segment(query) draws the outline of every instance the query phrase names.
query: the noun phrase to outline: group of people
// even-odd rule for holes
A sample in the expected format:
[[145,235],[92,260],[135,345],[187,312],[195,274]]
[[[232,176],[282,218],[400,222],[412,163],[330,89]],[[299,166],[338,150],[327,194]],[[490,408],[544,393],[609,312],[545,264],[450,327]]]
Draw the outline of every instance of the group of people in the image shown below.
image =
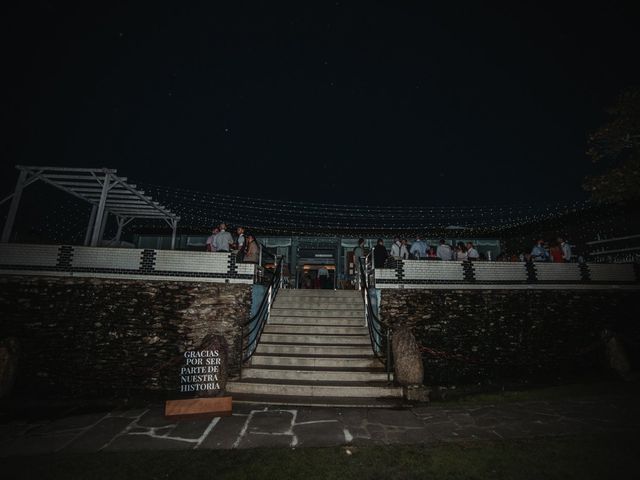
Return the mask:
[[[385,264],[390,260],[414,259],[419,260],[463,261],[467,260],[474,261],[480,260],[480,255],[478,251],[474,246],[472,242],[459,242],[455,245],[448,245],[444,239],[440,239],[438,247],[428,246],[421,236],[417,236],[415,241],[409,245],[406,239],[395,237],[390,252],[386,249],[383,239],[378,239],[377,243],[373,251],[373,260],[374,268],[384,268]],[[354,256],[357,258],[364,255],[364,239],[360,238],[358,242],[358,246],[354,249]]]
[[[444,239],[440,239],[438,247],[428,246],[421,237],[417,236],[415,242],[409,245],[406,239],[396,237],[389,252],[385,247],[383,239],[378,239],[377,243],[373,250],[373,262],[375,268],[382,268],[392,260],[419,259],[449,261],[478,261],[482,258],[472,242],[460,242],[449,245]],[[547,245],[543,239],[539,239],[529,254],[521,254],[513,261],[555,262],[560,263],[567,263],[572,261],[572,249],[570,243],[559,236],[555,241]],[[358,245],[353,251],[356,258],[364,256],[364,239],[359,239]],[[495,260],[505,260],[506,256],[502,255]]]
[[240,261],[247,263],[259,263],[259,247],[254,235],[250,233],[245,233],[244,227],[237,227],[235,237],[228,231],[226,223],[222,223],[218,226],[213,228],[211,234],[206,241],[206,250],[209,252],[236,252]]
[[566,263],[571,262],[572,256],[572,250],[570,244],[561,237],[558,237],[555,241],[550,244],[548,249],[546,248],[544,239],[539,239],[534,246],[528,258],[524,259],[529,259],[535,262],[545,262]]

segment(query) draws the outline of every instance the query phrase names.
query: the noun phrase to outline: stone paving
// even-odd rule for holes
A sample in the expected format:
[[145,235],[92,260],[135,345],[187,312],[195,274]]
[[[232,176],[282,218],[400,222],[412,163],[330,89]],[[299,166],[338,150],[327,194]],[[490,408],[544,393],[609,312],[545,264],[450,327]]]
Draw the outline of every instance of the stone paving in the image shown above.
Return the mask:
[[95,413],[67,412],[54,418],[7,420],[0,424],[0,456],[31,455],[60,452],[122,451],[126,450],[221,449],[271,447],[317,447],[351,445],[431,444],[442,442],[509,439],[542,436],[609,432],[640,431],[640,408],[636,397],[609,396],[555,401],[542,401],[466,406],[424,406],[401,410],[353,408],[290,407],[235,405],[232,417],[176,421],[164,419],[160,403],[146,408]]

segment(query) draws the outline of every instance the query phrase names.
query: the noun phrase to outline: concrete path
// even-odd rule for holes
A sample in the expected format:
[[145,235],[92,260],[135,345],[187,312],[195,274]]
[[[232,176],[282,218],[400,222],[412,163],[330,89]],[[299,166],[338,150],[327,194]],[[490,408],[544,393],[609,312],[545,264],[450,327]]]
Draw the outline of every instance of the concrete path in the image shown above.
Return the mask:
[[147,408],[97,413],[68,412],[53,419],[20,419],[6,420],[0,424],[0,456],[41,454],[60,452],[84,452],[132,450],[217,449],[268,447],[311,447],[353,445],[426,444],[455,441],[510,439],[539,436],[626,431],[640,431],[640,407],[634,395],[626,397],[609,395],[605,397],[474,406],[427,406],[403,410],[350,408],[235,406],[231,417],[195,420],[169,421],[163,418],[161,405],[151,405]]

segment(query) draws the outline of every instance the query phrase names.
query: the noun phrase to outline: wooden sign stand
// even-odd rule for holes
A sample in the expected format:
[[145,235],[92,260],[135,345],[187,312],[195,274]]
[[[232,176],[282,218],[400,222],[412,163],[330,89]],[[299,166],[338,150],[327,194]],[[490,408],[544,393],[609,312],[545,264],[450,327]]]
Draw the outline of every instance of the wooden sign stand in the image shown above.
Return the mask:
[[232,396],[223,396],[221,397],[201,397],[189,399],[167,400],[165,403],[165,409],[164,416],[167,418],[180,418],[197,416],[204,417],[204,416],[211,417],[230,416],[232,413]]

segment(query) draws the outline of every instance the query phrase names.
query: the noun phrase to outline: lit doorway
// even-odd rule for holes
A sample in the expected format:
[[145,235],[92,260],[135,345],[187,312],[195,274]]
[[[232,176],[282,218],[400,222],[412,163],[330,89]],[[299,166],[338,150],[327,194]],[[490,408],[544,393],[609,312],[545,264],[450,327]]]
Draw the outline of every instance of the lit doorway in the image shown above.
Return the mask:
[[334,264],[320,263],[299,263],[297,276],[298,280],[296,288],[305,289],[336,289],[336,269]]

